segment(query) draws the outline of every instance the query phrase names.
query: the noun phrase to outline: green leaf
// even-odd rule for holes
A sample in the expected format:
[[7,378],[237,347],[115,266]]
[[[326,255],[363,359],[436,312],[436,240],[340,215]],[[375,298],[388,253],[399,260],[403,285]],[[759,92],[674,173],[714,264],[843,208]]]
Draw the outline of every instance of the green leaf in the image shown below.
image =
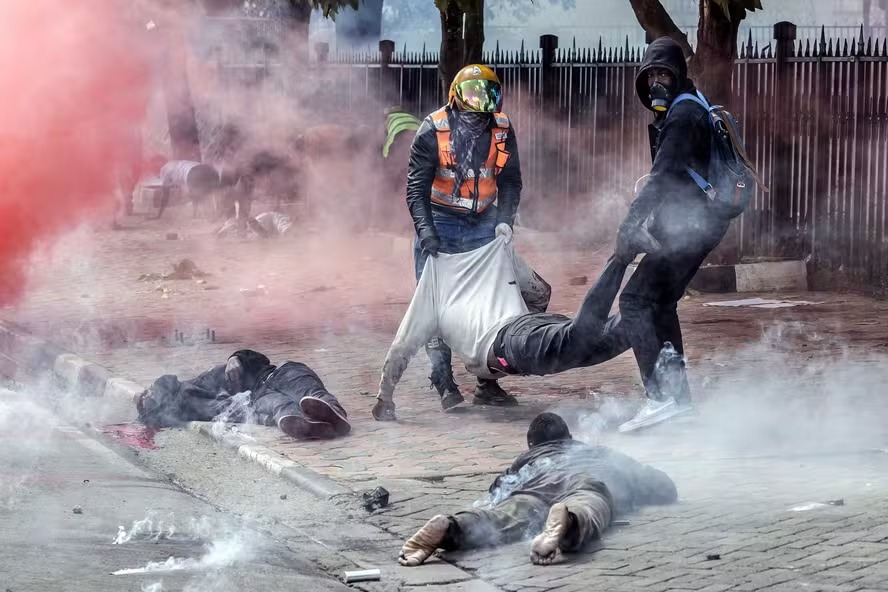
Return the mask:
[[722,12],[728,20],[731,20],[732,8],[735,9],[739,8],[742,9],[741,20],[746,17],[746,12],[750,12],[763,9],[761,0],[712,0],[713,3],[720,8]]

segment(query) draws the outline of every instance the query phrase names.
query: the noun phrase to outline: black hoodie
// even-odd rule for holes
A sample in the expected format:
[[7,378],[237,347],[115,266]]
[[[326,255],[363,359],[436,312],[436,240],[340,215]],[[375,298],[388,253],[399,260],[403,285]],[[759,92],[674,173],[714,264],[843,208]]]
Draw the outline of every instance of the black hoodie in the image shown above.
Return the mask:
[[[663,246],[664,255],[694,252],[700,249],[712,249],[724,233],[725,222],[715,217],[708,205],[708,198],[692,179],[685,168],[690,167],[705,177],[709,167],[711,143],[711,124],[707,111],[696,102],[687,100],[679,103],[666,114],[659,114],[649,127],[653,162],[650,179],[633,202],[623,223],[623,230],[631,233],[631,228],[642,224],[653,214],[648,229]],[[675,81],[671,91],[673,99],[682,93],[696,93],[696,88],[692,80],[687,77],[687,64],[680,46],[672,39],[665,37],[656,40],[648,47],[636,79],[636,90],[643,105],[652,111],[647,80],[648,69],[657,68],[667,69],[672,73]]]

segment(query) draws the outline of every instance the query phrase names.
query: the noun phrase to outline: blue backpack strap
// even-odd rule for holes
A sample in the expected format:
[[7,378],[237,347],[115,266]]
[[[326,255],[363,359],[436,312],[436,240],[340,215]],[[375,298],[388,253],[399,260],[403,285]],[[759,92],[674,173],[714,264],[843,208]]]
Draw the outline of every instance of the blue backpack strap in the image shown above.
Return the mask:
[[715,191],[711,184],[702,176],[690,167],[686,167],[686,170],[697,185],[710,199],[714,199],[715,195]]
[[[670,106],[670,110],[678,103],[686,100],[690,100],[698,104],[709,112],[711,107],[704,95],[698,89],[696,94],[684,93],[675,98]],[[702,191],[708,195],[711,199],[714,198],[714,189],[710,183],[701,175],[690,167],[686,167],[687,172]]]
[[677,104],[686,100],[690,100],[698,104],[708,111],[711,109],[709,103],[699,90],[698,90],[696,94],[686,93],[681,94],[673,100],[670,106],[670,110]]

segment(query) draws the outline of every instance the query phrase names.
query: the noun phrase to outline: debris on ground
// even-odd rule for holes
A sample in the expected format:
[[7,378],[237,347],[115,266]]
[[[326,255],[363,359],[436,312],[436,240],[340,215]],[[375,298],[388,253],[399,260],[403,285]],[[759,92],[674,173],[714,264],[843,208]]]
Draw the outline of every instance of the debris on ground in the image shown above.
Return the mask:
[[375,489],[366,491],[362,493],[362,499],[364,508],[369,512],[389,506],[389,493],[384,487],[376,487]]
[[788,510],[795,512],[808,511],[813,509],[822,508],[833,506],[844,506],[845,502],[843,498],[831,500],[824,502],[812,502],[793,507]]
[[76,505],[73,508],[73,513],[76,514],[82,514],[83,512],[82,506]]
[[186,258],[173,265],[173,272],[164,277],[164,279],[197,279],[208,276],[209,274],[199,269],[195,263],[191,260]]
[[285,500],[289,498],[288,497],[287,494],[281,494],[280,497],[281,500]]
[[824,304],[824,302],[813,302],[797,300],[779,300],[756,298],[714,302],[703,303],[707,307],[746,307],[768,309],[783,308],[801,306],[807,306]]
[[582,276],[574,276],[569,279],[569,285],[574,286],[580,286],[588,284],[588,277],[584,275]]
[[706,556],[706,560],[709,561],[716,560],[720,560],[722,555],[718,554],[707,554]]
[[368,570],[346,571],[344,579],[345,583],[350,583],[374,581],[379,581],[381,578],[381,571],[378,569],[366,569]]
[[241,288],[240,291],[241,294],[246,297],[250,297],[267,296],[268,292],[266,286],[260,285],[255,288]]
[[173,271],[165,274],[151,273],[139,275],[138,281],[184,280],[199,279],[209,276],[210,274],[199,269],[195,263],[191,260],[186,258],[173,265]]

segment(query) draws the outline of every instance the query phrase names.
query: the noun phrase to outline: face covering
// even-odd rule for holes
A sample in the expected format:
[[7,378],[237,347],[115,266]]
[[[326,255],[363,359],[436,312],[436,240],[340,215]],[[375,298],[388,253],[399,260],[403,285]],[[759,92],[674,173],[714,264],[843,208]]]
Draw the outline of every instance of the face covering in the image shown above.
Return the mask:
[[659,83],[655,83],[650,89],[651,105],[654,111],[661,113],[667,111],[672,100],[671,92],[667,87]]
[[456,194],[463,181],[469,177],[469,170],[473,169],[473,162],[476,150],[477,140],[488,127],[492,117],[491,113],[477,112],[468,112],[454,111],[457,120],[456,125],[451,135],[452,147],[457,167],[457,172],[454,189]]

